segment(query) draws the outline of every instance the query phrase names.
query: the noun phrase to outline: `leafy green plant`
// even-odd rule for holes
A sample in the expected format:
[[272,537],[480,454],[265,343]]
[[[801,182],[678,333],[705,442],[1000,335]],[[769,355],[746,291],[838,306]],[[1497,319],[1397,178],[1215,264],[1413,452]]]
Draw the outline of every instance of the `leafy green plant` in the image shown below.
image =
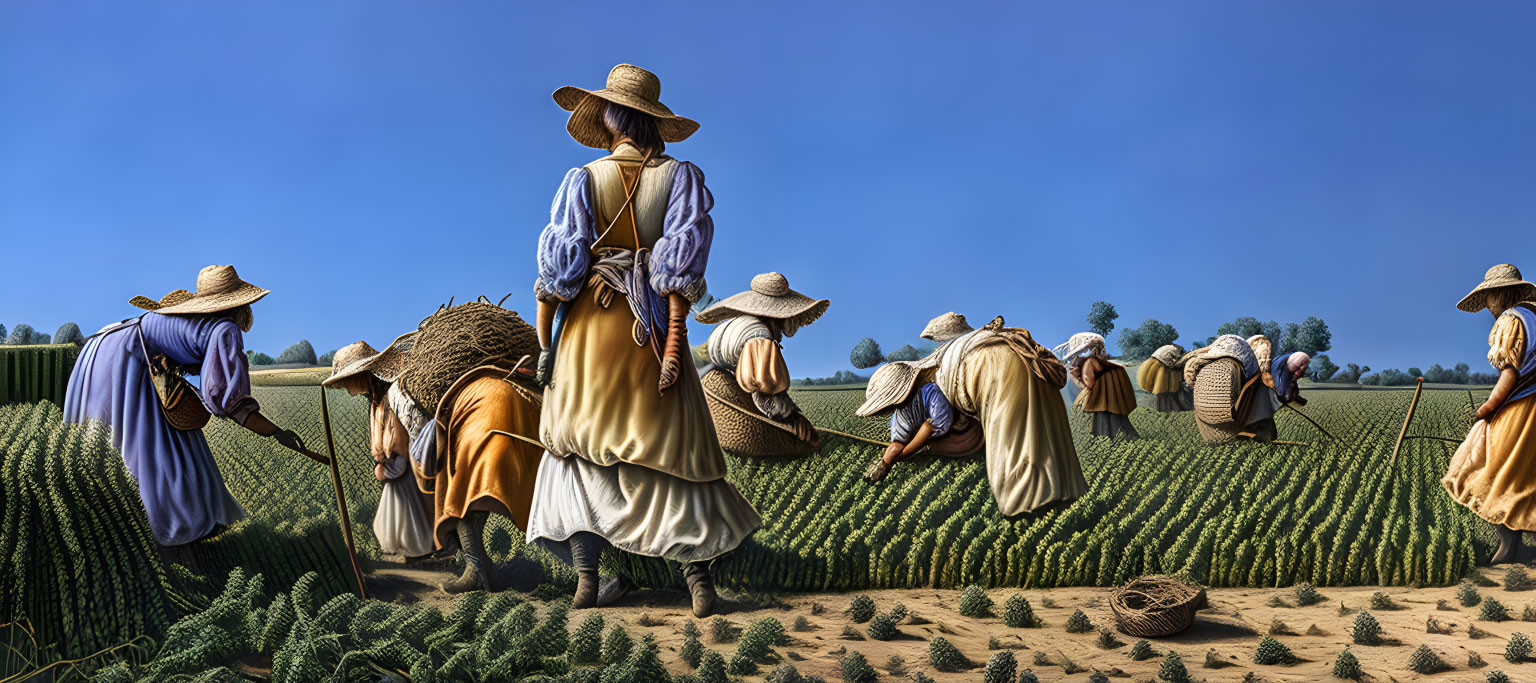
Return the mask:
[[1504,655],[1507,660],[1512,663],[1518,663],[1523,662],[1530,658],[1532,650],[1532,642],[1528,637],[1520,633],[1513,633],[1507,642]]
[[1460,604],[1465,607],[1470,607],[1478,605],[1482,600],[1482,598],[1476,587],[1470,582],[1464,582],[1460,584],[1457,593],[1457,597]]
[[1451,668],[1441,657],[1426,645],[1421,644],[1410,656],[1406,667],[1413,671],[1422,674],[1432,674],[1447,670]]
[[1294,665],[1298,660],[1289,648],[1277,640],[1271,637],[1264,637],[1256,649],[1253,660],[1256,664],[1267,665]]
[[572,662],[578,664],[595,664],[601,662],[602,656],[602,634],[605,626],[604,619],[600,613],[593,612],[586,618],[572,635],[570,649]]
[[1078,609],[1069,617],[1066,623],[1065,630],[1069,633],[1087,633],[1093,631],[1094,627],[1091,621],[1081,609]]
[[1130,658],[1135,661],[1143,661],[1157,656],[1157,654],[1146,640],[1138,640],[1133,644],[1128,653]]
[[1503,586],[1505,591],[1526,591],[1536,588],[1536,581],[1533,580],[1524,567],[1517,565],[1506,570],[1504,577],[1504,582]]
[[984,618],[992,616],[992,608],[994,604],[992,600],[981,587],[973,584],[965,588],[961,593],[959,611],[962,616],[974,618]]
[[1489,597],[1484,600],[1479,614],[1478,619],[1482,621],[1497,622],[1501,622],[1510,620],[1509,609],[1495,598]]
[[1175,652],[1169,652],[1162,662],[1157,675],[1157,679],[1171,683],[1192,683],[1192,679],[1180,656]]
[[900,634],[894,616],[890,614],[879,614],[870,620],[866,631],[870,639],[881,641],[890,641]]
[[1352,643],[1363,645],[1378,645],[1383,642],[1381,625],[1369,611],[1361,611],[1356,617],[1351,631]]
[[870,683],[878,679],[878,675],[862,654],[856,651],[849,651],[840,659],[839,667],[842,678],[846,683]]
[[869,621],[876,615],[876,608],[873,600],[866,595],[861,594],[854,597],[851,601],[846,613],[853,623],[864,623]]
[[987,661],[983,674],[983,683],[1015,683],[1017,670],[1017,661],[1013,653],[1005,650],[993,654]]
[[601,651],[601,661],[605,664],[613,664],[621,662],[628,658],[633,646],[633,639],[621,625],[615,624],[609,632],[603,644]]
[[1318,592],[1316,587],[1312,583],[1304,582],[1295,587],[1294,592],[1299,606],[1308,606],[1325,601],[1325,598]]
[[936,636],[930,642],[928,650],[930,663],[935,669],[945,672],[955,672],[970,668],[970,662],[955,646],[942,636]]
[[1115,636],[1114,632],[1108,629],[1100,629],[1096,641],[1097,646],[1102,649],[1115,649],[1125,644]]
[[1020,594],[1014,594],[1005,601],[1003,608],[1003,620],[1006,625],[1013,628],[1036,628],[1041,626],[1041,621],[1024,595]]
[[1362,680],[1364,673],[1357,657],[1346,647],[1338,656],[1333,664],[1332,675],[1336,678],[1350,680]]

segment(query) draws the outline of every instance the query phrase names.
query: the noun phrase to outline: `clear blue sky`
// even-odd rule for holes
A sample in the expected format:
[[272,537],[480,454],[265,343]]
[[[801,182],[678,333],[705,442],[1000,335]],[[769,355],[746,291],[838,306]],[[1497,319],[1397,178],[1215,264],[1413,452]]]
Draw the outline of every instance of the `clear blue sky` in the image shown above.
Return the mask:
[[1155,316],[1195,340],[1239,315],[1289,322],[1317,314],[1334,329],[1333,359],[1381,368],[1465,361],[1482,370],[1489,316],[1461,314],[1453,306],[1492,263],[1514,262],[1536,277],[1536,2],[717,3],[91,2],[12,0],[0,5],[0,324],[29,323],[45,332],[72,320],[88,331],[135,313],[127,298],[191,286],[200,266],[226,262],[274,293],[258,305],[248,347],[273,353],[303,337],[323,351],[363,338],[380,347],[447,299],[513,293],[509,306],[530,311],[536,241],[562,173],[595,155],[570,139],[549,93],[566,83],[598,88],[611,65],[630,61],[660,73],[666,104],[703,124],[699,134],[669,150],[702,166],[718,203],[709,278],[718,297],[743,289],[755,272],[782,270],[798,290],[834,301],[829,314],[786,346],[794,376],[821,376],[847,367],[847,351],[865,335],[891,348],[913,340],[928,318],[953,308],[980,324],[999,313],[1051,345],[1078,331],[1094,299],[1115,303],[1122,326]]

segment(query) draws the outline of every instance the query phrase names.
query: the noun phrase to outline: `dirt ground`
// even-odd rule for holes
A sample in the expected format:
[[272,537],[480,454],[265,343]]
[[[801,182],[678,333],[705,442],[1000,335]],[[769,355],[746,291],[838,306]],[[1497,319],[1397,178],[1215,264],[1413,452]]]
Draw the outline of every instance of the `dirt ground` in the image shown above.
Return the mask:
[[[1193,627],[1175,636],[1148,640],[1160,656],[1135,662],[1127,654],[1137,638],[1116,634],[1119,644],[1107,649],[1098,646],[1099,633],[1070,634],[1063,628],[1073,611],[1081,608],[1097,628],[1115,627],[1105,588],[1071,588],[1044,590],[996,589],[988,592],[999,612],[1006,598],[1022,592],[1045,623],[1040,629],[1013,629],[997,618],[969,619],[958,614],[959,591],[926,589],[867,591],[881,613],[901,603],[913,616],[900,625],[901,636],[885,642],[868,639],[865,624],[855,624],[843,613],[856,593],[799,594],[758,601],[726,593],[720,616],[741,629],[766,616],[781,620],[792,641],[775,652],[801,672],[839,681],[838,660],[849,650],[861,652],[884,680],[905,680],[908,672],[921,671],[940,681],[979,681],[992,638],[1016,652],[1020,671],[1031,668],[1042,681],[1086,681],[1096,670],[1114,680],[1153,681],[1165,652],[1178,651],[1195,680],[1235,681],[1254,671],[1263,681],[1329,681],[1335,657],[1349,645],[1370,680],[1484,681],[1485,673],[1498,668],[1515,680],[1536,680],[1536,662],[1512,664],[1502,656],[1511,633],[1536,634],[1536,624],[1519,620],[1527,603],[1536,606],[1536,592],[1515,592],[1496,586],[1478,588],[1484,598],[1493,598],[1510,608],[1511,622],[1476,621],[1481,607],[1461,607],[1456,586],[1425,588],[1348,587],[1320,589],[1323,603],[1298,608],[1293,589],[1211,589],[1209,610],[1202,611]],[[621,622],[636,640],[648,633],[657,639],[665,665],[676,674],[691,670],[678,656],[684,623],[693,619],[684,592],[639,590],[601,611],[610,626]],[[449,568],[410,568],[386,563],[374,572],[374,596],[391,601],[422,601],[451,611],[452,600],[435,588]],[[1387,644],[1376,646],[1351,645],[1350,630],[1359,609],[1367,607],[1376,591],[1387,594],[1400,608],[1370,610],[1382,625]],[[939,673],[928,663],[928,643],[935,636],[947,637],[976,667],[959,673]],[[1293,666],[1257,665],[1252,660],[1257,644],[1272,631],[1301,661]],[[1430,677],[1406,668],[1411,653],[1422,644],[1431,647],[1452,669]],[[729,659],[736,644],[713,642],[710,620],[698,620],[704,644]],[[1429,634],[1425,627],[1430,616],[1451,629],[1449,634]],[[1481,570],[1487,580],[1502,582],[1503,568]],[[1469,653],[1479,653],[1487,666],[1469,669]],[[1473,639],[1467,635],[1471,624],[1490,634]],[[803,615],[810,629],[797,632],[793,623]],[[761,680],[773,667],[768,666],[747,681]],[[889,669],[897,656],[902,664],[893,676]],[[572,613],[572,630],[585,615]],[[1219,667],[1206,666],[1211,651]],[[501,575],[515,574],[514,568],[502,567]],[[1274,606],[1276,596],[1290,606]]]

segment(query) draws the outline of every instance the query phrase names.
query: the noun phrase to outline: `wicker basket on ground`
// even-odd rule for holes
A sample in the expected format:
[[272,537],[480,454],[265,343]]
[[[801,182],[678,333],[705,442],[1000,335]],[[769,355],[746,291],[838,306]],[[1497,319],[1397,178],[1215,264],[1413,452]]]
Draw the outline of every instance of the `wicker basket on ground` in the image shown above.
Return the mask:
[[1184,631],[1192,625],[1198,611],[1208,606],[1206,590],[1165,575],[1150,575],[1135,579],[1115,590],[1110,599],[1110,605],[1120,633],[1140,637],[1163,637]]
[[1234,418],[1234,406],[1238,401],[1242,387],[1242,367],[1235,358],[1219,358],[1210,362],[1199,370],[1194,386],[1194,409],[1198,431],[1205,441],[1213,443],[1228,443],[1236,440],[1240,426]]
[[742,390],[730,373],[715,368],[700,378],[722,448],[737,455],[758,456],[800,456],[815,452],[817,444],[800,440],[791,427],[771,420],[758,412],[750,394]]
[[482,300],[443,308],[421,322],[414,346],[398,379],[404,392],[428,410],[429,414],[435,414],[442,397],[460,376],[477,367],[499,361],[512,365],[527,356],[524,366],[532,366],[540,350],[536,330],[514,312]]

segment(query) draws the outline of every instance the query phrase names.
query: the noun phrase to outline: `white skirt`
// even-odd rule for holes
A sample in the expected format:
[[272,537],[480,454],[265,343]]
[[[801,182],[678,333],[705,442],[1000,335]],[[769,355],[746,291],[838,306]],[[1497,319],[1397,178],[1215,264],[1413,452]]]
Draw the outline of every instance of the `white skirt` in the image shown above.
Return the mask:
[[406,467],[401,466],[406,462],[405,456],[395,454],[386,464],[386,476],[392,475],[396,478],[382,482],[382,495],[373,520],[373,528],[382,553],[416,557],[430,554],[434,549],[431,517]]
[[615,548],[641,556],[658,557],[684,563],[711,560],[735,548],[760,525],[760,516],[735,486],[723,479],[705,482],[692,482],[645,467],[621,462],[607,467],[594,464],[578,456],[558,457],[545,453],[539,466],[527,533],[528,543],[538,543],[568,563],[570,556],[566,542],[574,533],[587,531],[607,539]]

